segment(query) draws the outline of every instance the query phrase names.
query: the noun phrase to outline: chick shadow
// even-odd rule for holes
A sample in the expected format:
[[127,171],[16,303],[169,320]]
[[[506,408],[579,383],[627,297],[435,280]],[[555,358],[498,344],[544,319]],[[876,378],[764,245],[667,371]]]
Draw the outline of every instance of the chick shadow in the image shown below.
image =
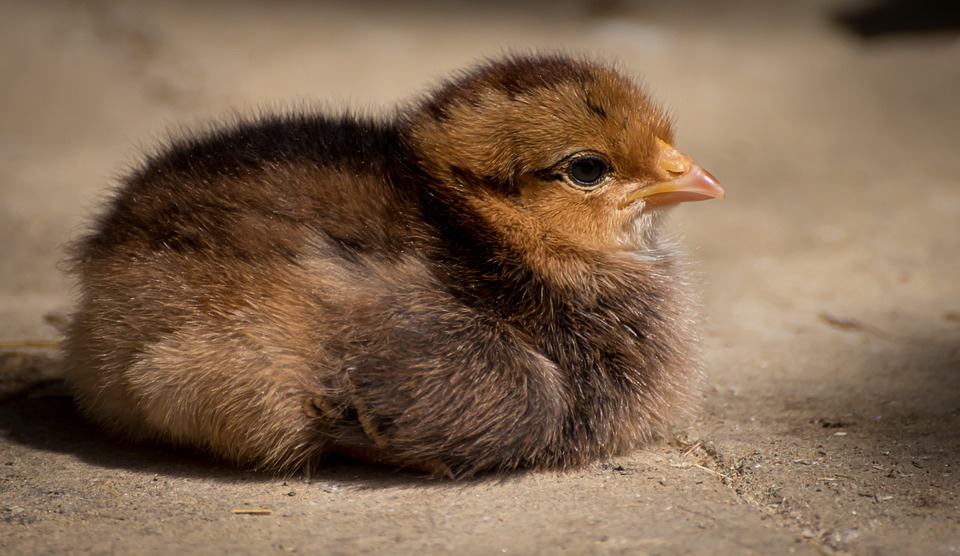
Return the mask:
[[[0,383],[0,414],[0,435],[8,442],[41,452],[69,455],[96,469],[120,469],[139,473],[178,478],[212,480],[226,484],[298,481],[358,489],[388,489],[404,487],[435,488],[461,488],[466,485],[508,481],[524,473],[505,476],[479,476],[468,481],[455,481],[418,472],[367,463],[333,455],[305,472],[284,476],[240,468],[231,464],[212,460],[206,455],[188,448],[158,444],[136,443],[107,434],[80,414],[63,380],[55,377],[55,373],[46,373],[42,379],[19,382],[17,392],[4,392]],[[32,367],[57,364],[53,357],[32,357],[24,359]],[[16,375],[16,370],[7,366],[0,380]]]
[[[819,395],[795,399],[787,403],[787,413],[806,416],[802,424],[798,423],[792,432],[806,442],[822,441],[825,435],[837,433],[852,437],[848,443],[836,443],[838,449],[850,451],[851,456],[862,458],[892,453],[901,459],[921,457],[937,467],[954,466],[960,454],[960,341],[954,333],[947,339],[942,326],[931,326],[927,329],[887,331],[841,323],[838,333],[867,335],[866,343],[876,342],[875,349],[866,350],[850,376],[843,376],[844,385],[838,385],[837,395]],[[821,335],[824,344],[837,338],[824,330]],[[960,477],[954,477],[951,481],[960,481]],[[837,326],[836,322],[822,324]]]
[[[898,330],[885,330],[852,322],[856,325],[845,333],[856,333],[869,336],[869,341],[876,342],[878,349],[867,351],[860,363],[859,374],[868,379],[873,374],[894,376],[899,380],[890,382],[909,386],[901,389],[892,386],[878,392],[879,400],[895,414],[927,414],[934,415],[956,413],[960,412],[960,327],[952,333],[945,333],[943,326],[930,325],[927,329]],[[854,408],[859,400],[851,398],[850,402]]]
[[[849,504],[878,488],[897,493],[897,506],[889,512],[906,511],[918,516],[949,509],[954,492],[960,492],[960,473],[955,472],[960,456],[960,339],[957,334],[945,334],[943,326],[932,324],[925,330],[883,331],[852,325],[856,320],[830,322],[820,322],[802,348],[823,354],[824,364],[836,366],[832,379],[822,368],[815,373],[819,383],[814,387],[808,377],[798,376],[761,388],[762,394],[747,395],[718,391],[707,398],[706,439],[722,463],[729,464],[744,483],[743,490],[765,496],[771,484],[787,485],[796,496],[815,505],[810,486],[828,468],[841,472],[855,489],[837,494],[838,504]],[[862,338],[843,338],[846,334],[867,336]]]

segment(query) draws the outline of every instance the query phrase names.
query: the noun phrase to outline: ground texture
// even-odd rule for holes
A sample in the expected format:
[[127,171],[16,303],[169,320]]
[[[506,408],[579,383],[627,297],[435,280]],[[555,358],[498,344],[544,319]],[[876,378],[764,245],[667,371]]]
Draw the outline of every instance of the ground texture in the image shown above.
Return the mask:
[[[785,554],[960,554],[960,43],[949,13],[916,11],[884,18],[885,7],[853,2],[514,2],[374,2],[347,9],[319,2],[20,2],[0,1],[0,327],[0,542],[1,553],[240,553]],[[70,286],[56,267],[65,242],[76,235],[115,177],[168,130],[267,107],[318,106],[382,110],[475,59],[510,49],[572,49],[615,58],[640,75],[677,116],[680,147],[722,180],[728,200],[680,207],[673,219],[704,279],[706,385],[701,412],[689,428],[649,448],[572,473],[527,473],[455,483],[336,461],[316,476],[279,479],[208,463],[191,455],[115,442],[80,420],[59,385],[50,347],[72,302]],[[922,33],[896,33],[904,25],[927,29]]]

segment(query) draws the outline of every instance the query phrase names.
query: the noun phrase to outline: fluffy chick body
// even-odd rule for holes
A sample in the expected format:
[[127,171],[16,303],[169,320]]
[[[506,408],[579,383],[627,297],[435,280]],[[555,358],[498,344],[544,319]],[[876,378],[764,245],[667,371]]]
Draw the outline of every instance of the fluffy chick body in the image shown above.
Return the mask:
[[[306,114],[269,115],[174,140],[123,180],[110,204],[72,253],[81,296],[64,344],[70,382],[82,411],[111,430],[133,438],[193,446],[239,464],[284,473],[310,466],[332,451],[459,476],[520,467],[567,468],[632,449],[686,415],[696,395],[698,382],[697,337],[691,288],[675,249],[659,232],[662,211],[630,198],[637,188],[673,178],[658,163],[662,143],[673,142],[670,124],[639,87],[609,66],[561,56],[520,57],[487,63],[446,83],[425,99],[387,118]],[[569,160],[586,152],[602,156],[609,166],[601,184],[584,187],[571,179]]]

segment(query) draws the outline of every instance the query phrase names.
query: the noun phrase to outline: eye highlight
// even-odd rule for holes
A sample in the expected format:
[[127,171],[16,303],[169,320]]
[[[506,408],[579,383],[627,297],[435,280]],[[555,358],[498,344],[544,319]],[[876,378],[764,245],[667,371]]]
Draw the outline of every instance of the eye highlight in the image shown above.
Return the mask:
[[594,187],[600,184],[607,176],[610,169],[608,163],[601,157],[594,155],[585,155],[574,158],[567,164],[566,171],[567,176],[576,184],[583,187]]

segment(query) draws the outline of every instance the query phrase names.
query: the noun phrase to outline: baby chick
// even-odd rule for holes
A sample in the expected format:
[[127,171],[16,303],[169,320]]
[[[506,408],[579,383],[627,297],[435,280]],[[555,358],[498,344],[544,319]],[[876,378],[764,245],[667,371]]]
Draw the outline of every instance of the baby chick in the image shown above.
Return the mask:
[[109,205],[72,253],[81,298],[63,343],[70,381],[81,411],[112,431],[131,437],[194,447],[233,462],[279,473],[309,468],[331,452],[460,477],[486,470],[572,467],[632,449],[686,415],[696,394],[699,377],[692,289],[673,245],[660,234],[664,209],[677,203],[724,196],[713,177],[671,146],[674,139],[669,120],[639,86],[610,66],[563,55],[529,55],[490,61],[445,83],[430,95],[386,118],[300,113],[262,116],[173,140],[124,179]]

